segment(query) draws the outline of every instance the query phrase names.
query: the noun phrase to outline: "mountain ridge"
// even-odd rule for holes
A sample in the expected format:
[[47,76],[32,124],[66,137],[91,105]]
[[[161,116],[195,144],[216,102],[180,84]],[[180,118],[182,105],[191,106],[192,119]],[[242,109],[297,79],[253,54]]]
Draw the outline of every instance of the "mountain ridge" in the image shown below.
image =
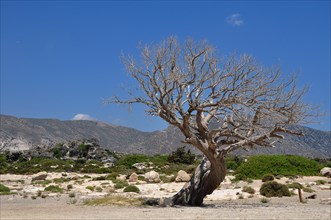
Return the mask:
[[[162,131],[145,132],[135,129],[99,121],[77,120],[42,119],[22,118],[6,115],[0,115],[0,149],[23,150],[36,146],[44,145],[49,146],[67,141],[94,138],[99,139],[101,147],[123,153],[157,154],[168,153],[183,145],[181,141],[183,137],[176,127],[170,126]],[[322,131],[302,126],[296,126],[305,133],[304,137],[291,136],[285,134],[285,139],[277,143],[275,148],[259,148],[248,152],[241,150],[234,152],[237,154],[289,154],[300,155],[310,157],[317,157],[324,158],[331,157],[330,147],[331,145],[331,131]]]

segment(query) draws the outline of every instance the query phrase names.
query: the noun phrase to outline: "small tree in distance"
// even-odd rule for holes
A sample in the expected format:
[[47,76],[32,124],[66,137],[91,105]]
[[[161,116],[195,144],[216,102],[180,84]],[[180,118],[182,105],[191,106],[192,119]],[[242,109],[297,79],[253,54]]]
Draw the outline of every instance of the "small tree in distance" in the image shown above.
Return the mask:
[[[137,103],[144,104],[147,108],[147,113],[154,116],[158,116],[170,124],[178,128],[183,135],[183,143],[191,145],[203,153],[204,157],[189,182],[176,194],[171,199],[173,205],[185,205],[200,206],[205,196],[212,193],[224,179],[226,174],[226,166],[224,158],[227,154],[237,149],[250,149],[256,147],[273,147],[276,140],[284,138],[283,133],[298,135],[302,135],[300,131],[291,130],[288,125],[303,122],[309,115],[310,107],[301,100],[306,89],[301,90],[297,89],[294,77],[283,81],[279,67],[266,68],[260,65],[250,55],[242,55],[238,57],[233,55],[219,59],[216,55],[213,47],[204,41],[197,43],[189,39],[183,45],[179,44],[176,38],[171,37],[157,45],[141,47],[141,63],[130,57],[124,58],[124,64],[133,78],[139,83],[142,93],[138,95],[130,93],[131,99],[125,99],[115,96],[107,101],[111,103],[132,104]],[[211,122],[216,125],[211,127]]]
[[172,163],[176,163],[193,164],[194,162],[196,157],[195,154],[191,153],[190,149],[189,148],[186,152],[185,150],[185,146],[177,148],[177,150],[171,153],[168,157],[168,161]]

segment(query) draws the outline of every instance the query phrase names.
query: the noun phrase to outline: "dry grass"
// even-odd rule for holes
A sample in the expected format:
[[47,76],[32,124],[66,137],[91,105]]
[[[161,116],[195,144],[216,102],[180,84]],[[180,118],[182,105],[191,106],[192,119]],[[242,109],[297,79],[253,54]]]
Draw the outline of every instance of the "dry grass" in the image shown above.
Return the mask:
[[141,198],[128,197],[119,195],[108,195],[102,198],[92,199],[85,201],[86,206],[87,205],[94,206],[108,206],[106,205],[113,206],[139,206],[143,205],[144,200]]

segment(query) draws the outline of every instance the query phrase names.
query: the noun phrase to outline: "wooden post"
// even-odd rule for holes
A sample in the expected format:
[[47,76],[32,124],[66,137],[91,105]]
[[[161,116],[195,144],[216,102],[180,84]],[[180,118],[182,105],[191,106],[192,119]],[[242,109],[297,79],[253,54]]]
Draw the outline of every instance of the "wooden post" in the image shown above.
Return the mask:
[[301,193],[301,188],[298,188],[298,191],[300,203],[303,203],[302,192]]

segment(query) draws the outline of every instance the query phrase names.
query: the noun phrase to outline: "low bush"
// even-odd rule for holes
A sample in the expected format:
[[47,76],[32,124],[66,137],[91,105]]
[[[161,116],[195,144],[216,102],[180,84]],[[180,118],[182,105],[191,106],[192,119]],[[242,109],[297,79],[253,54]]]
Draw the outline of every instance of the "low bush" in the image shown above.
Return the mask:
[[116,189],[120,189],[125,187],[129,185],[126,181],[116,180],[111,181],[115,184],[114,187]]
[[60,187],[56,185],[51,185],[47,187],[43,190],[45,191],[57,193],[57,192],[62,193],[63,191],[64,190]]
[[255,191],[252,187],[248,186],[244,186],[242,190],[244,192],[246,192],[250,194],[255,194]]
[[86,190],[87,189],[91,191],[94,191],[95,187],[96,186],[86,186]]
[[261,198],[260,201],[262,203],[268,203],[270,201],[266,198]]
[[0,195],[10,194],[10,188],[2,184],[0,184]]
[[303,187],[300,183],[296,182],[294,182],[287,185],[288,188],[299,189],[303,189]]
[[323,185],[328,182],[324,180],[317,180],[315,181],[317,185]]
[[273,175],[271,174],[267,174],[262,177],[262,182],[264,182],[271,181],[275,179]]
[[139,193],[140,191],[140,189],[136,186],[132,185],[128,185],[130,186],[125,187],[123,191],[126,192],[132,192]]
[[269,181],[264,183],[263,183],[260,189],[260,194],[267,197],[276,197],[289,196],[291,195],[287,186],[279,183],[275,181]]
[[307,187],[305,187],[302,189],[304,192],[311,193],[316,192],[312,189]]

